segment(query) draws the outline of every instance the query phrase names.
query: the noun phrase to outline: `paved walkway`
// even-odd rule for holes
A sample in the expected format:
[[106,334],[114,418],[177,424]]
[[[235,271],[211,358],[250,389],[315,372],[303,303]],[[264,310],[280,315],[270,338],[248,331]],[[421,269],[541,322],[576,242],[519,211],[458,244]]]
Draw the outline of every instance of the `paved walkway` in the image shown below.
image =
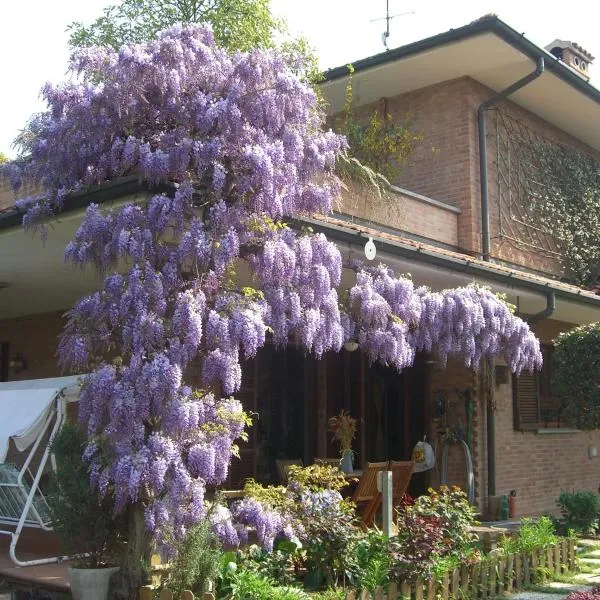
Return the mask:
[[[600,540],[581,539],[577,542],[580,566],[586,572],[577,574],[574,578],[573,583],[551,582],[542,584],[535,586],[531,590],[517,593],[511,597],[511,600],[559,600],[567,596],[574,591],[591,590],[592,587],[600,585]],[[590,551],[588,549],[593,546],[598,548]],[[541,591],[535,591],[537,587]]]

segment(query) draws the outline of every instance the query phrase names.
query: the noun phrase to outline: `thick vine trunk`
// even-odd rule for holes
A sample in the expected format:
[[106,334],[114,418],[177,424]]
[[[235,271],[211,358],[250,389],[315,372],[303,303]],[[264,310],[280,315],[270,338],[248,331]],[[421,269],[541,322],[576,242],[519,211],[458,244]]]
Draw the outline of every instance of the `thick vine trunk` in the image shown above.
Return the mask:
[[143,506],[138,503],[128,507],[128,538],[123,551],[120,571],[116,579],[111,597],[117,600],[137,600],[139,588],[146,583],[147,571],[151,551],[150,542],[145,523]]

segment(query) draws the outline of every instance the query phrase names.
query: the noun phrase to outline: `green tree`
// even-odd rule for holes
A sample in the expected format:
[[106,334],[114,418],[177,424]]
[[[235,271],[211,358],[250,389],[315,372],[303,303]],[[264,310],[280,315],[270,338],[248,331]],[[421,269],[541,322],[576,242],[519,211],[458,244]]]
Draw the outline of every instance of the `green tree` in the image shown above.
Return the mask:
[[8,162],[9,159],[8,158],[4,153],[0,152],[0,164],[2,164]]
[[555,342],[553,355],[554,367],[552,377],[552,383],[561,403],[561,421],[571,426],[586,430],[600,428],[600,322],[581,326],[559,335]]
[[70,33],[69,44],[72,49],[93,46],[111,47],[118,50],[123,44],[133,44],[151,41],[161,31],[177,23],[208,24],[212,26],[217,44],[232,50],[248,50],[254,48],[268,48],[273,46],[274,35],[283,34],[285,29],[283,21],[274,17],[271,11],[270,0],[122,0],[122,2],[105,7],[102,15],[88,25],[78,22],[71,23],[67,28]]

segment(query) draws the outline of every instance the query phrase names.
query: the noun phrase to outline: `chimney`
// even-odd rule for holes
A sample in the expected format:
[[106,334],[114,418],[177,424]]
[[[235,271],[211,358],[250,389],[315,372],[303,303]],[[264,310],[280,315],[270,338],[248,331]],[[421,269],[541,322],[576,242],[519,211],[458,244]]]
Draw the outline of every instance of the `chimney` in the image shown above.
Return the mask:
[[573,42],[556,39],[544,49],[573,69],[583,78],[587,81],[590,79],[589,68],[595,58],[579,45]]

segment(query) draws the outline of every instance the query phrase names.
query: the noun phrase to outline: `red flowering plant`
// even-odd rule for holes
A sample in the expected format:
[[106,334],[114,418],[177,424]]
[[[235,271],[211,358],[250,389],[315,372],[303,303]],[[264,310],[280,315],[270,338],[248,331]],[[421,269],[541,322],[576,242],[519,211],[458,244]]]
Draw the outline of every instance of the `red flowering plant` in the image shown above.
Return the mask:
[[392,573],[399,579],[411,581],[420,576],[426,578],[437,574],[443,566],[451,564],[469,562],[476,559],[478,555],[474,545],[475,537],[470,530],[475,521],[475,511],[460,488],[441,486],[439,490],[429,489],[427,494],[414,499],[405,495],[397,513],[398,536],[390,541],[390,551],[392,558]]

